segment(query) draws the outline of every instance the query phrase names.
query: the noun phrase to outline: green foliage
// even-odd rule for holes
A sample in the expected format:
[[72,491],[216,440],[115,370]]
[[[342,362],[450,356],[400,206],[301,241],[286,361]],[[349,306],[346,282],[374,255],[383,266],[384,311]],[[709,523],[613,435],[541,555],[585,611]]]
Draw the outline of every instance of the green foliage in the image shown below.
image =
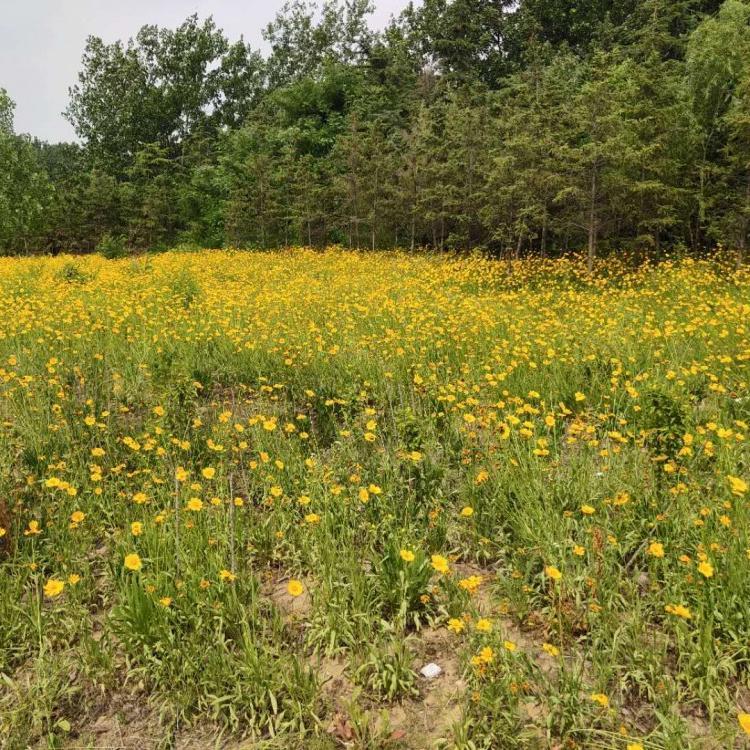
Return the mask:
[[45,227],[45,209],[52,196],[52,186],[37,157],[37,153],[28,137],[15,135],[13,129],[13,118],[14,104],[4,89],[0,88],[0,252],[28,252],[34,249],[32,245],[40,239]]
[[391,641],[386,641],[371,648],[363,661],[356,669],[354,673],[355,682],[361,685],[375,697],[379,699],[390,701],[419,694],[416,684],[417,676],[412,667],[412,657],[406,641],[399,639]]
[[105,234],[122,235],[138,249],[164,249],[182,241],[210,247],[266,247],[343,244],[351,248],[485,249],[513,260],[525,253],[553,255],[586,248],[591,262],[602,252],[629,250],[657,259],[676,247],[696,253],[721,243],[737,250],[738,263],[744,260],[750,227],[750,72],[750,7],[745,0],[703,0],[602,2],[433,0],[406,9],[379,34],[368,29],[369,0],[291,1],[263,31],[271,50],[265,59],[241,40],[232,44],[211,18],[190,17],[175,30],[145,25],[131,41],[108,43],[89,37],[67,113],[84,145],[34,143],[38,164],[25,141],[12,136],[12,105],[0,96],[0,152],[11,168],[0,179],[0,248],[7,250],[93,250]]
[[104,257],[110,259],[116,259],[124,257],[128,254],[125,238],[121,235],[112,235],[107,233],[100,240],[96,248],[96,252],[100,253]]

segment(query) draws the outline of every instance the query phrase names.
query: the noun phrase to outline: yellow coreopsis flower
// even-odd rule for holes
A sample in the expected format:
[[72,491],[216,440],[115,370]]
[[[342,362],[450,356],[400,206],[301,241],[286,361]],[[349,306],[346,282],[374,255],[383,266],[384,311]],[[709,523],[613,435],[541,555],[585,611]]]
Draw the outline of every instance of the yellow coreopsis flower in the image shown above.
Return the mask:
[[647,551],[649,555],[658,558],[663,558],[665,554],[663,545],[658,542],[652,542],[649,546]]
[[304,587],[302,582],[296,579],[291,579],[288,583],[287,587],[287,591],[289,595],[293,597],[297,597],[301,595],[304,591]]
[[714,568],[712,564],[706,561],[702,561],[698,566],[698,572],[706,578],[711,578],[714,574]]
[[142,561],[140,557],[137,553],[132,553],[127,555],[124,559],[124,564],[125,568],[131,571],[140,571],[142,568]]
[[49,598],[55,598],[61,594],[65,587],[65,582],[58,579],[49,579],[45,584],[43,588],[45,596]]
[[747,482],[739,477],[728,475],[727,478],[729,482],[731,491],[734,495],[740,496],[744,495],[748,491],[748,486]]
[[669,604],[665,606],[665,610],[667,613],[672,614],[683,619],[691,619],[692,615],[690,611],[686,606],[679,604]]
[[447,558],[437,554],[431,555],[431,562],[433,569],[442,574],[445,574],[449,572],[449,564]]

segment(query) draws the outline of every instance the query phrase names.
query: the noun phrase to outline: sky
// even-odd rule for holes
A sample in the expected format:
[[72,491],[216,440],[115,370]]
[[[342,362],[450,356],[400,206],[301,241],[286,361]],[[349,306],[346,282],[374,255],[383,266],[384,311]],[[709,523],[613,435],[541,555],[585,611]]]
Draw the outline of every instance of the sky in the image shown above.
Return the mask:
[[[134,36],[143,24],[153,24],[174,28],[194,12],[202,18],[211,15],[232,42],[241,36],[255,48],[265,49],[261,31],[283,5],[284,0],[0,0],[0,88],[5,88],[16,103],[15,132],[30,134],[51,142],[75,139],[74,130],[61,114],[68,104],[68,88],[76,83],[86,37],[93,34],[109,42]],[[370,19],[373,28],[383,28],[391,16],[407,5],[407,0],[376,0],[376,10]]]

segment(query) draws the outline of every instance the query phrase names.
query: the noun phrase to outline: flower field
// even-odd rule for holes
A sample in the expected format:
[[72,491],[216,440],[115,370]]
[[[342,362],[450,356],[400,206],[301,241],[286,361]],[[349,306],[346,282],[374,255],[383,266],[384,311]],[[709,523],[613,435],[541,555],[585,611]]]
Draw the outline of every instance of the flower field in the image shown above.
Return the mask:
[[[623,750],[744,747],[750,731],[750,389],[750,273],[720,261],[679,260],[635,269],[607,259],[591,278],[577,260],[524,260],[511,264],[478,258],[332,251],[168,253],[114,262],[95,256],[0,260],[0,747],[465,748],[619,748]],[[419,674],[428,662],[442,668],[437,678]]]

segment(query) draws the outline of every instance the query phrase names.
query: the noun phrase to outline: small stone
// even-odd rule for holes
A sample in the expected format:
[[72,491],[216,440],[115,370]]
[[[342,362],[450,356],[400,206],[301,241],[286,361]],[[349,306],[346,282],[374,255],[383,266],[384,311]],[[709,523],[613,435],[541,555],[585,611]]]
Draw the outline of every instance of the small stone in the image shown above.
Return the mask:
[[419,672],[427,679],[433,679],[439,676],[442,672],[442,668],[434,663],[427,663]]

